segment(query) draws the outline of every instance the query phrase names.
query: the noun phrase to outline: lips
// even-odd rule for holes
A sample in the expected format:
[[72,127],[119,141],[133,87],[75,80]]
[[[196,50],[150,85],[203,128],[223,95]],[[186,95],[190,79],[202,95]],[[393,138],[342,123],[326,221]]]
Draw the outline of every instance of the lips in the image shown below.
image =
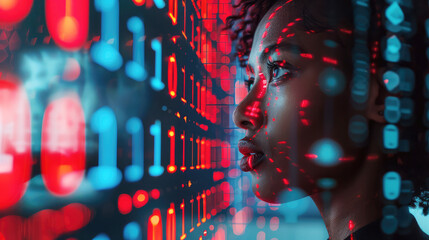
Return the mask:
[[252,170],[256,168],[259,164],[263,162],[266,158],[265,154],[261,151],[251,139],[247,137],[246,137],[242,139],[241,139],[238,144],[239,151],[244,155],[241,160],[240,163],[240,167],[242,171],[247,172]]

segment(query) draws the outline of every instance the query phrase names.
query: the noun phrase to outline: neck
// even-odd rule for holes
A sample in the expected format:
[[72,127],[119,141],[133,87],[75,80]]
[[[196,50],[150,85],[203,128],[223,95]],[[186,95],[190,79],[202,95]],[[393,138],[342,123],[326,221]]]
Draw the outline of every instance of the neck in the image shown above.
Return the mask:
[[326,197],[327,192],[323,192],[317,193],[311,196],[318,208],[321,214],[331,240],[343,240],[356,231],[381,217],[381,212],[380,195],[381,185],[379,182],[379,167],[380,159],[378,160],[364,160],[366,161],[353,180],[344,185],[332,190],[328,194],[330,195],[328,200]]

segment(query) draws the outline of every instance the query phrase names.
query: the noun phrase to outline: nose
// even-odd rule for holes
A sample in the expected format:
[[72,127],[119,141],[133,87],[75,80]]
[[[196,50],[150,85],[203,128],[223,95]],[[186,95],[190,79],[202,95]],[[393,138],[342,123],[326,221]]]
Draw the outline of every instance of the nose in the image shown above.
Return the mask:
[[263,122],[263,114],[261,106],[261,99],[257,98],[251,91],[240,103],[236,108],[233,115],[233,120],[236,126],[243,129],[254,131],[262,127]]

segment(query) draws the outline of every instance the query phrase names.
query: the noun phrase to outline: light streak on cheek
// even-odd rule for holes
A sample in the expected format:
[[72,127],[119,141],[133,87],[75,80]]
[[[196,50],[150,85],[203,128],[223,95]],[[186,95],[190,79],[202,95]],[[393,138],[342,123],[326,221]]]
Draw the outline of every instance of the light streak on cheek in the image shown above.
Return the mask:
[[260,80],[260,84],[258,84],[259,86],[257,90],[257,99],[260,99],[265,95],[267,87],[267,81],[265,77],[261,71],[259,74]]
[[305,99],[301,101],[300,105],[300,109],[299,114],[301,123],[305,126],[309,126],[311,125],[309,119],[305,117],[306,113],[306,109],[310,106],[310,101],[306,99]]

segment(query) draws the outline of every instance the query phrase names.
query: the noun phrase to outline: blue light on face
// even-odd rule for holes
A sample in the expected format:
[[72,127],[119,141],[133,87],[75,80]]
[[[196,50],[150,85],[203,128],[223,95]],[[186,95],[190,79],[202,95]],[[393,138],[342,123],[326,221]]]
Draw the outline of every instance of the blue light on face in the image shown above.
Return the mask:
[[124,228],[123,236],[125,240],[136,240],[141,239],[141,230],[139,224],[136,222],[129,222]]
[[345,79],[343,74],[340,70],[334,69],[326,69],[320,76],[319,80],[319,84],[321,89],[326,95],[331,96],[335,96],[341,93],[344,89],[346,84],[345,83]]
[[311,202],[309,197],[306,195],[304,191],[298,188],[292,188],[292,191],[284,191],[280,196],[280,202],[285,203],[280,206],[279,210],[283,213],[286,219],[286,222],[292,223],[296,223],[298,221],[298,217],[304,213],[305,213],[309,206]]
[[315,160],[319,165],[326,166],[331,166],[335,165],[339,162],[339,158],[342,157],[343,153],[341,148],[339,144],[332,140],[330,139],[326,138],[320,140],[313,144],[311,148],[310,153],[317,155],[317,157]]
[[404,14],[401,8],[397,2],[395,1],[386,9],[385,13],[386,17],[392,24],[397,25],[401,24],[404,20]]
[[322,178],[317,181],[317,185],[322,188],[326,189],[330,189],[334,188],[337,184],[338,183],[334,180],[336,179],[328,178]]

